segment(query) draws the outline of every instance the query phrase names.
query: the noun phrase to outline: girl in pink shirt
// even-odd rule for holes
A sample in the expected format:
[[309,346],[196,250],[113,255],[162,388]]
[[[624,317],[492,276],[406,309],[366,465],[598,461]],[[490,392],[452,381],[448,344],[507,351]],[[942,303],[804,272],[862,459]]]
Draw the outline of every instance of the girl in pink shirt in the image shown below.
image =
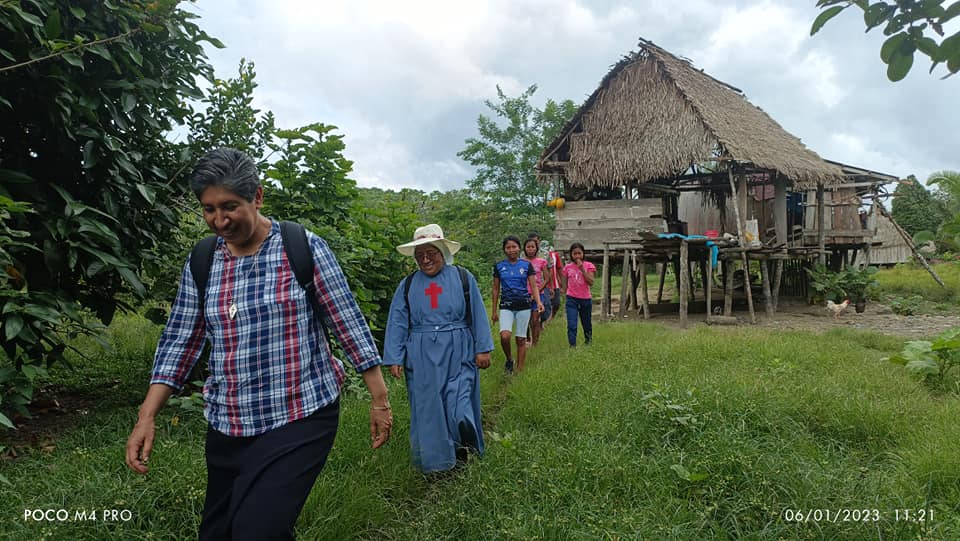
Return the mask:
[[593,264],[584,260],[584,246],[580,243],[573,243],[570,248],[569,255],[571,262],[564,266],[560,275],[562,287],[566,294],[566,309],[568,342],[571,347],[576,346],[578,316],[583,326],[584,334],[584,343],[588,345],[592,342],[592,297],[590,289],[594,281],[596,268]]
[[[549,295],[546,291],[549,276],[545,276],[545,272],[549,272],[547,269],[548,264],[547,260],[537,257],[537,253],[539,248],[536,238],[531,237],[526,240],[524,244],[524,259],[530,262],[535,270],[535,278],[536,288],[527,286],[532,299],[540,297],[544,310],[540,317],[534,316],[530,318],[531,342],[532,345],[537,345],[541,333],[544,316],[549,316],[550,303]],[[536,310],[536,301],[532,300],[532,310]]]

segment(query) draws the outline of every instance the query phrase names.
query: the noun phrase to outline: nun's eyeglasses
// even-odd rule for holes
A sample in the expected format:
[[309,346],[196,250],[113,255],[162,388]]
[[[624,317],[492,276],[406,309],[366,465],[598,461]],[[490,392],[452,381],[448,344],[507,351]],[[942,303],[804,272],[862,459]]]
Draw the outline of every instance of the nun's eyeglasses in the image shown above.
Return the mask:
[[416,260],[430,259],[434,259],[436,257],[440,254],[440,250],[426,250],[422,252],[415,253],[414,256]]

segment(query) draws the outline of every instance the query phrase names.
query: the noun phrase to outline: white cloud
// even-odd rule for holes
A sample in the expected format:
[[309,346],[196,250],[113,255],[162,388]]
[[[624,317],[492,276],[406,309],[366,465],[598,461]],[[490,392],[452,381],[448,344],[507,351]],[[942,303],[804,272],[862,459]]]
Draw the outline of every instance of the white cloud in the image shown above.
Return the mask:
[[830,136],[831,147],[833,159],[846,163],[863,167],[874,170],[896,175],[902,178],[910,174],[911,164],[904,158],[879,149],[873,148],[869,141],[859,136],[847,133],[835,133]]
[[864,36],[861,17],[843,13],[811,39],[808,28],[819,11],[815,6],[783,0],[685,0],[681,2],[602,0],[490,0],[477,2],[344,0],[224,1],[195,4],[202,27],[229,47],[210,54],[221,77],[234,75],[240,56],[254,60],[258,71],[257,105],[275,112],[279,124],[288,128],[314,121],[337,125],[345,136],[348,157],[355,161],[355,176],[363,185],[441,189],[458,188],[473,172],[456,155],[466,138],[475,136],[477,114],[489,114],[482,101],[495,98],[497,84],[513,97],[532,84],[540,86],[533,103],[540,105],[548,98],[581,101],[594,89],[611,65],[635,47],[639,35],[689,59],[712,75],[744,90],[750,100],[823,156],[894,174],[927,173],[932,169],[958,168],[952,129],[960,120],[960,114],[953,105],[956,79],[942,81],[927,75],[921,61],[905,82],[888,83],[877,54],[883,36],[875,31]]

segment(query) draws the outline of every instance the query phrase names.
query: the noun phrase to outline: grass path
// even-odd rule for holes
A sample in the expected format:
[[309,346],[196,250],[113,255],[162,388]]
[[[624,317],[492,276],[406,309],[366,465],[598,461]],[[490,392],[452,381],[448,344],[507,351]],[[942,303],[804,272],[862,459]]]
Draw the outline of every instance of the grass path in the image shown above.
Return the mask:
[[[559,336],[550,336],[531,358],[530,370],[506,384],[506,399],[498,415],[488,457],[377,533],[388,539],[598,539],[677,538],[850,539],[957,538],[960,465],[955,448],[956,398],[931,396],[896,367],[878,360],[901,346],[899,340],[840,330],[821,337],[804,333],[777,333],[748,329],[730,334],[702,328],[683,333],[648,324],[599,326],[593,348],[566,351]],[[819,519],[797,524],[783,519],[808,508],[841,515],[836,523],[820,512]],[[906,521],[899,509],[932,509],[933,519],[921,524]]]
[[[341,430],[327,466],[311,495],[299,524],[300,539],[960,539],[960,416],[957,394],[933,395],[900,368],[880,360],[900,348],[903,340],[840,329],[822,335],[751,328],[719,331],[698,326],[685,332],[645,323],[596,324],[594,346],[571,350],[565,344],[564,329],[555,321],[542,342],[530,355],[525,373],[508,378],[502,372],[503,354],[498,351],[480,383],[487,432],[487,456],[442,479],[425,479],[409,467],[407,428],[409,417],[402,382],[389,379],[397,430],[388,448],[371,452],[366,427],[366,403],[353,397],[345,397]],[[147,478],[127,472],[121,454],[149,368],[143,329],[134,325],[116,330],[114,356],[98,360],[103,374],[122,374],[124,392],[114,391],[109,406],[92,412],[62,436],[52,450],[37,449],[15,462],[0,462],[0,471],[13,486],[0,485],[1,536],[9,539],[183,539],[194,535],[203,498],[202,436],[205,428],[199,414],[168,408],[159,420],[161,436]],[[23,520],[24,509],[129,509],[129,522]],[[66,383],[103,385],[119,376],[98,375],[96,362]],[[930,509],[923,524],[906,520],[901,509]],[[822,510],[813,520],[796,523],[793,511]]]

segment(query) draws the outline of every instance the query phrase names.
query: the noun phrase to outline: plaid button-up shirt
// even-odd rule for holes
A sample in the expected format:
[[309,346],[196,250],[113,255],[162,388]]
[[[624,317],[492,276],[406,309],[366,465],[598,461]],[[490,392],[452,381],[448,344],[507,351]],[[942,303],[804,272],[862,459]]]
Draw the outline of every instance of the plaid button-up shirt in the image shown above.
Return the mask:
[[[230,436],[254,436],[307,416],[337,399],[345,375],[342,363],[332,355],[304,289],[299,286],[284,250],[278,221],[272,221],[271,231],[256,255],[233,257],[219,238],[210,271],[203,312],[201,316],[198,293],[188,260],[183,271],[178,292],[157,349],[151,383],[161,383],[180,390],[208,340],[213,345],[209,359],[209,375],[203,387],[205,417],[214,429]],[[326,242],[308,231],[308,238],[314,259],[314,280],[325,323],[359,373],[382,363],[373,338],[340,268]],[[236,317],[230,317],[231,305],[236,303]]]

